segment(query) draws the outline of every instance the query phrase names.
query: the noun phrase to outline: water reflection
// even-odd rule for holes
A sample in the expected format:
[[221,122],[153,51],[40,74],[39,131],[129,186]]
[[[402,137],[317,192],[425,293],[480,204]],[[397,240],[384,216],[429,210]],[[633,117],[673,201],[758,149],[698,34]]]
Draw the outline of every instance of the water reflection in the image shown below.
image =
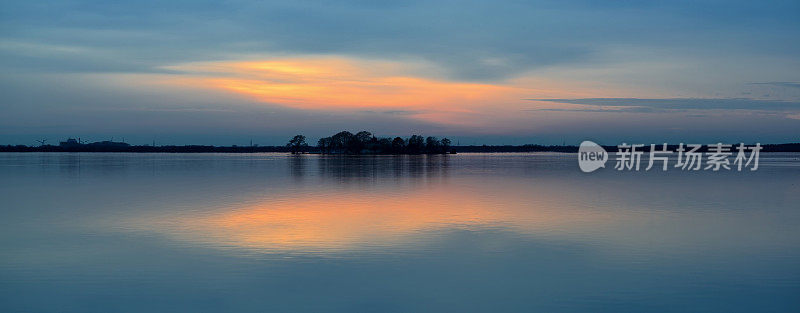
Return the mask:
[[[268,252],[279,250],[314,253],[347,250],[371,250],[425,245],[434,239],[430,235],[445,230],[460,229],[474,231],[489,229],[506,229],[521,235],[557,229],[582,228],[586,230],[611,220],[611,213],[592,212],[558,204],[546,199],[523,202],[511,196],[520,190],[513,186],[495,186],[483,188],[483,193],[438,182],[436,183],[392,190],[311,189],[269,197],[240,207],[214,208],[197,213],[159,214],[127,221],[127,228],[136,229],[165,234],[174,239],[215,247],[238,248]],[[426,168],[427,175],[441,175],[440,171],[431,172]]]
[[[590,176],[573,172],[573,163],[559,163],[560,155],[550,159],[550,168],[521,156],[453,157],[445,156],[286,156],[289,180],[266,189],[258,188],[260,182],[228,181],[229,188],[241,190],[223,201],[200,200],[181,204],[185,209],[164,206],[120,219],[118,213],[104,219],[112,222],[113,228],[163,236],[169,240],[211,248],[263,253],[302,253],[331,255],[344,252],[382,253],[390,249],[419,249],[436,244],[440,234],[453,230],[477,231],[500,230],[516,236],[557,241],[587,242],[602,246],[607,253],[634,258],[647,258],[667,252],[710,257],[707,252],[746,248],[755,251],[799,244],[800,240],[788,227],[800,214],[782,209],[788,203],[785,194],[797,189],[795,177],[766,172],[745,177],[731,177],[720,175],[687,176],[626,175],[614,172]],[[759,206],[780,215],[781,219],[766,219]],[[451,173],[454,161],[459,167],[457,176]],[[209,197],[223,192],[207,190]]]
[[798,312],[800,287],[800,209],[800,168],[797,155],[762,155],[762,168],[752,173],[622,173],[602,170],[587,176],[578,170],[573,155],[539,154],[367,157],[265,154],[0,154],[0,312],[86,312],[101,311],[160,312],[316,312],[391,311],[555,312],[686,311],[713,312]]
[[288,160],[289,162],[289,167],[291,171],[291,175],[294,179],[295,182],[302,182],[306,172],[307,163],[308,161],[306,155],[290,155]]
[[334,156],[321,156],[314,158],[318,166],[317,173],[320,177],[342,183],[372,184],[377,180],[411,180],[418,181],[422,176],[431,179],[439,179],[446,178],[451,156],[445,155],[411,155],[389,156]]

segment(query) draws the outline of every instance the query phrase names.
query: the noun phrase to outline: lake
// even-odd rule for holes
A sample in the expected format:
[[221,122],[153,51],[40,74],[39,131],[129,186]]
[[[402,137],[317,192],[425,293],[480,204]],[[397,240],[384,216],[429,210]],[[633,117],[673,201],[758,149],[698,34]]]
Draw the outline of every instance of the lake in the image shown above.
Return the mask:
[[469,154],[422,156],[338,156],[266,154],[0,153],[0,312],[602,312],[800,312],[800,154],[762,153],[758,172],[686,172],[671,168],[668,172],[618,172],[609,167],[590,174],[579,172],[576,154]]

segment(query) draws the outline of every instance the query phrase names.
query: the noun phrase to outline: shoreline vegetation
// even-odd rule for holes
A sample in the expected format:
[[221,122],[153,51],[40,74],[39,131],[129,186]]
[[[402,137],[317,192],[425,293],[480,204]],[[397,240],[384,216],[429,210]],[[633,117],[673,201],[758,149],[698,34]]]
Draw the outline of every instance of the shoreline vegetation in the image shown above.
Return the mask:
[[[315,152],[323,154],[343,154],[350,155],[373,154],[455,154],[456,150],[451,146],[452,142],[447,138],[439,139],[431,136],[425,137],[418,135],[413,135],[406,139],[401,137],[389,138],[378,138],[368,131],[361,131],[355,134],[348,131],[342,131],[329,137],[323,137],[318,140]],[[294,154],[312,152],[308,144],[304,135],[296,135],[286,145],[290,152]]]
[[[514,145],[452,145],[452,141],[447,138],[427,137],[416,135],[408,137],[380,138],[367,131],[362,131],[355,134],[343,131],[331,136],[320,138],[315,146],[309,145],[304,135],[296,135],[284,146],[261,146],[252,144],[248,146],[178,145],[132,145],[124,142],[104,141],[85,143],[79,139],[70,138],[55,145],[41,143],[37,146],[17,145],[0,145],[0,152],[120,152],[143,153],[253,153],[276,152],[299,154],[369,155],[409,155],[432,154],[477,153],[549,152],[574,153],[578,152],[578,145],[542,145],[536,144]],[[762,144],[762,152],[800,152],[800,143],[783,143],[781,144]],[[602,146],[609,152],[617,152],[617,146]],[[669,144],[668,149],[674,151],[678,146]],[[649,152],[649,144],[641,150]],[[705,152],[708,148],[704,146],[700,151]],[[730,143],[733,147],[739,143]]]

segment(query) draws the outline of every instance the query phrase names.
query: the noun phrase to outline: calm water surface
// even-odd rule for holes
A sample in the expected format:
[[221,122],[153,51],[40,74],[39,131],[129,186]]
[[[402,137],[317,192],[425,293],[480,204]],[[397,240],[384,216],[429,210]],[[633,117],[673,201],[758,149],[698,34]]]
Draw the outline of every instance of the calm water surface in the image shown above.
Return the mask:
[[0,312],[389,312],[800,312],[800,154],[761,154],[761,168],[755,172],[618,172],[608,169],[589,174],[579,172],[575,154],[462,154],[450,156],[351,157],[293,156],[282,154],[0,154]]

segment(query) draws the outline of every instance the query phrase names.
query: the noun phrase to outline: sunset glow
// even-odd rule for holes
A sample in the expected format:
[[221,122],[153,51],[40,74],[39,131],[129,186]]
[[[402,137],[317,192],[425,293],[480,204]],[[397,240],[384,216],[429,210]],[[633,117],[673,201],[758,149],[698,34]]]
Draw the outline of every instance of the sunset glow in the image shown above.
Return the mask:
[[438,76],[436,67],[427,63],[375,60],[336,56],[306,56],[290,58],[271,57],[260,60],[189,63],[165,67],[165,69],[182,73],[181,75],[158,79],[161,86],[179,86],[196,90],[221,92],[230,97],[253,100],[266,106],[276,106],[315,112],[356,112],[361,111],[402,113],[399,117],[444,126],[463,128],[481,127],[484,133],[504,132],[528,128],[531,108],[581,108],[581,105],[557,103],[537,103],[525,99],[538,98],[602,97],[622,92],[606,85],[601,90],[591,85],[527,75],[495,82],[480,82],[445,79]]
[[0,0],[0,234],[0,312],[232,312],[464,312],[709,312],[800,312],[800,117],[800,0],[732,1],[292,1],[264,0],[196,1]]
[[432,109],[453,111],[463,110],[481,103],[508,100],[519,100],[527,91],[521,88],[499,85],[447,81],[413,76],[400,72],[398,64],[390,62],[362,61],[340,58],[309,58],[301,60],[293,59],[252,62],[221,62],[183,65],[169,68],[202,75],[194,78],[181,79],[177,82],[201,88],[220,89],[268,103],[277,104],[295,108],[329,110],[356,108],[369,109]]

